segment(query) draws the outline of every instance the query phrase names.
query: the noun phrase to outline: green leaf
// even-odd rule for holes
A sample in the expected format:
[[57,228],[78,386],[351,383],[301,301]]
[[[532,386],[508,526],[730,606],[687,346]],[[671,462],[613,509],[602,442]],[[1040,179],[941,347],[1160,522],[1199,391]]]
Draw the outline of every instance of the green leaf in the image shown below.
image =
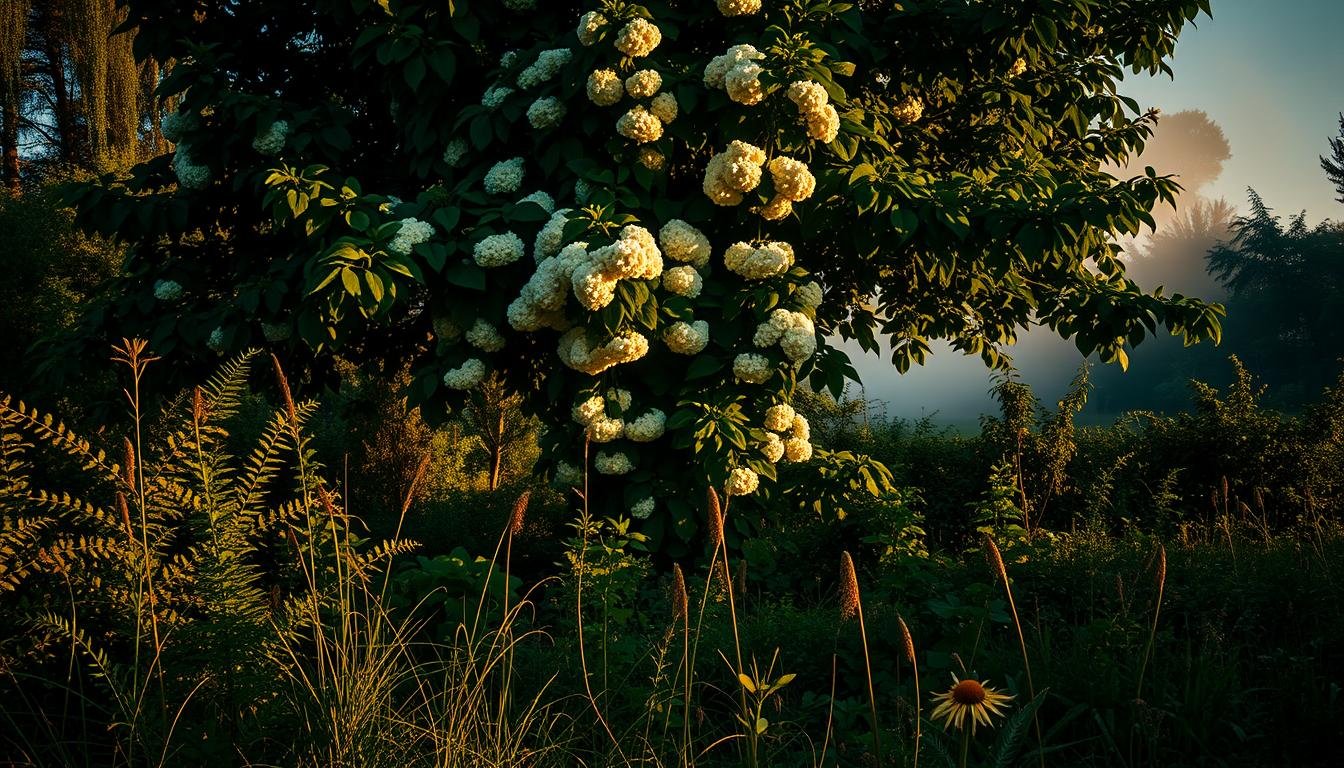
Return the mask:
[[486,284],[484,270],[476,264],[470,263],[457,263],[447,268],[443,274],[449,282],[459,286],[478,291],[484,291]]

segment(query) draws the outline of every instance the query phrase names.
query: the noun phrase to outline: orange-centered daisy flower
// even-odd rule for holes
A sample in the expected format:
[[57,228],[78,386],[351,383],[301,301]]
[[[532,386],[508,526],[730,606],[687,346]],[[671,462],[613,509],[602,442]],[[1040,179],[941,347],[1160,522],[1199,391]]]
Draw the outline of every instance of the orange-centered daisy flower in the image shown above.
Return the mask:
[[978,723],[991,726],[991,715],[1002,717],[1006,714],[1001,708],[1014,698],[973,679],[960,680],[953,674],[954,685],[943,693],[934,694],[933,698],[937,705],[930,716],[935,720],[943,719],[945,728],[954,724],[958,729],[964,729],[968,713],[970,716],[972,735]]

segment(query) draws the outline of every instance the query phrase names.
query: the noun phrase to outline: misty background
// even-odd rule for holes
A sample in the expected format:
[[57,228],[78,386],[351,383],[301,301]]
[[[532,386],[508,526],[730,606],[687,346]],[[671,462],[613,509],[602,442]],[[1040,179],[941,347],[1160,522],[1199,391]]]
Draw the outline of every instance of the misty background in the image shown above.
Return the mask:
[[[1108,422],[1121,413],[1137,409],[1171,411],[1188,407],[1190,377],[1221,385],[1232,377],[1227,355],[1235,353],[1247,361],[1253,373],[1266,379],[1287,407],[1319,394],[1317,383],[1333,379],[1338,363],[1326,350],[1320,350],[1318,375],[1305,376],[1287,366],[1277,372],[1278,359],[1256,334],[1256,325],[1265,323],[1266,302],[1229,301],[1227,292],[1208,270],[1208,251],[1232,240],[1234,219],[1255,214],[1249,191],[1253,189],[1286,232],[1292,234],[1295,216],[1304,230],[1344,218],[1344,209],[1321,168],[1320,156],[1329,153],[1328,139],[1338,133],[1344,102],[1336,77],[1344,70],[1344,52],[1333,37],[1344,25],[1344,1],[1300,0],[1282,4],[1239,0],[1225,0],[1180,39],[1173,64],[1175,79],[1131,74],[1120,89],[1144,108],[1157,107],[1164,114],[1143,153],[1127,167],[1110,169],[1118,177],[1137,175],[1150,165],[1160,174],[1175,174],[1185,189],[1175,210],[1166,205],[1153,212],[1158,230],[1124,243],[1131,277],[1142,286],[1229,303],[1223,343],[1183,349],[1180,340],[1160,333],[1132,351],[1129,371],[1092,361],[1093,390],[1082,421]],[[931,415],[933,422],[967,428],[996,407],[989,394],[992,377],[979,358],[963,356],[938,342],[928,363],[899,375],[884,357],[864,353],[855,343],[842,343],[865,383],[853,391],[869,399],[875,412],[891,417],[915,419]],[[1064,393],[1084,359],[1073,344],[1044,329],[1034,329],[1009,348],[1019,375],[1049,407]],[[1334,296],[1301,297],[1323,310]]]

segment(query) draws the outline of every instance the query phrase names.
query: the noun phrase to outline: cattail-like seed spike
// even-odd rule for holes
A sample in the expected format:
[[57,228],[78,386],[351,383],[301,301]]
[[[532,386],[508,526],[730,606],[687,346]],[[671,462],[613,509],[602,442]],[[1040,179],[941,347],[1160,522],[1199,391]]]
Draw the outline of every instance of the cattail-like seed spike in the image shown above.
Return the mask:
[[848,552],[842,552],[841,560],[839,601],[841,620],[847,620],[857,615],[860,609],[860,596],[856,572],[852,559]]
[[298,430],[297,412],[288,381],[278,357],[272,352],[271,358],[278,383],[291,425],[291,429]]
[[124,438],[124,465],[123,470],[124,474],[123,479],[128,488],[134,491],[136,488],[136,455],[134,446],[129,438]]
[[718,495],[713,487],[707,488],[708,524],[711,545],[719,546],[724,543],[724,524],[721,506]]
[[916,664],[915,648],[912,635],[903,617],[898,616],[898,621],[902,636],[902,641],[907,661],[912,664]]
[[673,563],[673,570],[672,598],[673,617],[674,621],[686,619],[689,614],[688,596],[685,579],[680,565]]
[[530,498],[530,489],[525,489],[516,500],[513,506],[509,523],[509,536],[515,536],[520,534],[523,529],[527,510]]
[[991,535],[986,534],[985,538],[987,555],[990,563],[996,574],[1006,586],[1008,583],[1008,578],[1004,561],[1000,551]]
[[1225,506],[1227,504],[1230,497],[1229,492],[1229,482],[1227,476],[1223,475],[1221,479],[1221,485],[1222,499]]
[[197,427],[205,423],[207,413],[207,409],[202,388],[198,386],[193,389],[193,419]]
[[1167,571],[1167,558],[1164,544],[1159,544],[1157,568],[1157,574],[1156,576],[1159,594],[1160,595],[1164,588]]
[[131,522],[127,498],[123,492],[118,491],[116,495],[119,510],[128,538],[134,538],[134,530]]

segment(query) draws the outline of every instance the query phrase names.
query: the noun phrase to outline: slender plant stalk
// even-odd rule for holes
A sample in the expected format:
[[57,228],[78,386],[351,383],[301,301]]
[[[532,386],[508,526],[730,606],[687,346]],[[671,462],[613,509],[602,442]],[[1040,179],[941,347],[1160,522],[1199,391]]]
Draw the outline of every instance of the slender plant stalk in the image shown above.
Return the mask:
[[[1004,586],[1010,606],[1024,664],[1030,697],[1034,701],[1036,697],[1028,653],[1026,647],[1024,634],[1001,552],[991,536],[987,534],[985,538],[987,551],[998,578]],[[1043,738],[1037,713],[1038,707],[1033,712],[1033,721],[1038,743],[1038,756],[1041,768],[1045,767]]]
[[912,636],[906,623],[903,618],[898,616],[898,620],[902,635],[903,644],[907,659],[912,666],[914,682],[915,718],[915,738],[913,764],[913,768],[918,768],[922,731],[922,706],[920,690],[918,665]]
[[882,752],[880,731],[872,673],[872,668],[866,630],[866,625],[856,571],[851,557],[848,552],[842,552],[841,561],[841,609],[842,619],[857,617],[859,625],[864,656],[866,679],[869,697],[870,711],[876,761],[877,766],[882,764]]

